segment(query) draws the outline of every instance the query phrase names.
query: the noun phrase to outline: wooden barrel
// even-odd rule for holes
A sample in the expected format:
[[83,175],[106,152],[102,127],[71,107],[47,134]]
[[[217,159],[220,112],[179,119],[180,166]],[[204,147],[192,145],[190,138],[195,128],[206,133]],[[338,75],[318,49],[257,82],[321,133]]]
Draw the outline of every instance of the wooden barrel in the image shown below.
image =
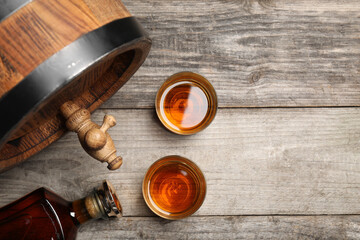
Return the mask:
[[131,77],[144,61],[150,49],[151,41],[137,20],[130,14],[119,0],[0,0],[0,171],[4,171],[41,150],[62,136],[66,130],[64,120],[59,112],[60,105],[70,100],[92,112],[110,97]]

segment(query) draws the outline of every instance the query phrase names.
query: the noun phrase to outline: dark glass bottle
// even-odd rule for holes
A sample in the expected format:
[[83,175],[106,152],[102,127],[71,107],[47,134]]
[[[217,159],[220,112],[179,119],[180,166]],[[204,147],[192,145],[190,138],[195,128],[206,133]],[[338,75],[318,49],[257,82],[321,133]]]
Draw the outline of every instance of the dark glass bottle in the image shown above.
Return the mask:
[[120,203],[112,186],[108,181],[104,181],[101,187],[95,190],[85,198],[71,202],[65,200],[56,194],[44,188],[40,188],[8,205],[0,209],[0,239],[20,239],[24,240],[37,239],[43,239],[50,240],[63,239],[70,240],[76,238],[77,231],[80,225],[90,220],[100,218],[107,219],[111,217],[115,217],[121,215],[121,208]]

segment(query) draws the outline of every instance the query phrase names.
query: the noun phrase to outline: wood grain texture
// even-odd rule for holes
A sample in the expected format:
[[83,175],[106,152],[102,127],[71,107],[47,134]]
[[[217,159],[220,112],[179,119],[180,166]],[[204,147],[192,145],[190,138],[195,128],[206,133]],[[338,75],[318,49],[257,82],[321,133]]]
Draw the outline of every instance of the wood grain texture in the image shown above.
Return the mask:
[[0,89],[0,96],[2,96],[4,94],[10,89],[15,86],[15,83],[20,81],[23,77],[10,63],[6,58],[5,56],[0,53],[0,79],[4,80],[3,81],[2,87]]
[[[35,0],[28,3],[13,13],[0,24],[0,47],[1,58],[2,62],[12,66],[13,69],[23,76],[27,76],[32,71],[41,63],[57,52],[83,35],[108,23],[114,20],[129,17],[129,13],[123,5],[121,1],[107,0],[98,1],[84,0],[64,0],[60,2],[55,0]],[[3,78],[2,75],[7,73],[6,68],[0,67],[1,86],[0,97],[23,79],[15,76],[9,78]]]
[[89,0],[84,0],[84,1],[91,10],[94,15],[98,19],[104,24],[112,21],[115,19],[121,18],[130,17],[131,15],[127,10],[121,1],[117,0],[102,0],[100,5],[99,1]]
[[[59,112],[60,106],[65,102],[71,100],[90,111],[94,110],[116,92],[134,73],[141,65],[149,51],[151,42],[145,34],[136,38],[132,38],[125,43],[121,43],[114,39],[119,33],[128,36],[131,30],[137,31],[137,23],[133,25],[133,30],[123,22],[123,30],[118,29],[107,32],[108,36],[102,36],[104,31],[91,32],[107,25],[107,23],[129,17],[129,13],[120,1],[108,0],[101,1],[79,0],[66,0],[62,1],[52,0],[34,0],[26,4],[0,23],[0,97],[4,96],[16,86],[31,72],[35,69],[40,72],[39,65],[45,61],[47,70],[43,70],[43,75],[54,76],[54,79],[48,79],[49,84],[54,82],[54,86],[41,89],[47,93],[42,96],[36,84],[38,80],[48,81],[38,76],[34,78],[34,82],[27,84],[23,92],[42,100],[37,100],[19,115],[25,115],[10,126],[4,124],[12,121],[4,121],[3,128],[7,130],[2,133],[0,147],[0,172],[9,168],[47,146],[61,136],[64,131],[64,124]],[[13,105],[27,99],[21,91],[16,90],[14,100],[7,104],[15,110],[3,110],[3,115],[16,110]],[[93,38],[87,38],[86,43],[95,45],[96,47],[84,44],[76,44],[69,45],[85,34],[91,34]],[[54,80],[61,74],[70,69],[78,69],[71,75],[62,75],[62,80],[73,78],[69,84],[64,85],[65,81]],[[56,64],[48,61],[49,57],[64,56],[65,62],[57,59]],[[67,52],[65,46],[76,48]],[[72,55],[75,50],[84,54]],[[89,46],[88,49],[81,49],[82,46]],[[114,43],[113,49],[108,47]],[[86,61],[93,58],[92,62]],[[84,66],[78,67],[86,62]],[[92,57],[92,53],[97,55]]]
[[[104,113],[113,114],[119,123],[109,131],[119,152],[124,158],[124,164],[118,171],[109,172],[105,165],[92,160],[82,150],[75,134],[70,133],[48,148],[15,168],[0,175],[0,207],[41,186],[48,187],[70,201],[83,197],[104,179],[110,180],[118,191],[125,217],[111,222],[98,221],[85,225],[80,231],[77,239],[360,239],[360,108],[300,108],[305,106],[359,106],[360,40],[360,4],[355,0],[344,1],[326,0],[309,1],[261,0],[219,0],[199,1],[123,0],[126,7],[137,17],[153,38],[152,52],[143,66],[127,84],[110,100],[103,105],[103,110],[96,111],[92,119],[100,124]],[[155,217],[146,206],[141,194],[141,183],[147,169],[156,160],[169,154],[179,154],[196,162],[204,172],[208,185],[207,198],[195,216],[179,221],[171,222]],[[202,74],[212,82],[218,94],[220,108],[214,122],[204,131],[192,136],[179,136],[166,131],[159,122],[153,110],[156,92],[168,76],[180,71],[192,71]],[[294,215],[313,215],[324,214],[329,216],[272,216],[277,214]],[[263,108],[285,106],[298,108]],[[272,215],[268,216],[239,216],[235,215]]]
[[125,86],[110,100],[105,104],[103,108],[153,108],[156,92],[168,76],[180,71],[192,71],[202,74],[212,82],[219,95],[219,107],[244,107],[293,106],[360,106],[359,88],[360,60],[360,6],[357,0],[342,2],[331,0],[305,1],[284,1],[258,0],[222,1],[218,0],[204,1],[187,0],[183,1],[142,1],[124,0],[124,3],[134,16],[138,17],[149,32],[153,40],[152,50],[145,64]]
[[218,215],[317,214],[360,214],[360,146],[360,108],[325,108],[289,109],[220,109],[213,123],[204,131],[192,136],[179,136],[165,130],[158,122],[153,110],[120,110],[96,111],[91,119],[99,124],[106,112],[116,117],[117,125],[109,130],[119,154],[123,156],[123,165],[119,170],[110,172],[105,165],[93,160],[82,150],[75,134],[69,133],[55,144],[17,167],[0,175],[0,205],[4,205],[40,186],[46,186],[70,200],[74,200],[83,196],[105,178],[110,180],[117,190],[123,209],[124,216],[153,216],[146,206],[141,193],[141,183],[147,169],[156,160],[167,155],[177,154],[193,160],[203,170],[207,183],[207,195],[202,206],[195,215],[199,216]]
[[0,47],[1,51],[8,59],[13,66],[25,77],[41,63],[52,55],[84,34],[101,26],[101,24],[91,13],[90,9],[85,5],[83,1],[76,1],[66,0],[61,2],[52,0],[48,1],[41,0],[37,0],[27,4],[14,13],[3,21],[0,26]]
[[230,217],[192,217],[179,221],[167,221],[159,218],[139,217],[127,217],[112,221],[107,224],[102,221],[97,221],[84,226],[80,231],[77,238],[78,240],[107,239],[208,239],[313,239],[360,239],[360,216],[336,216],[334,217],[326,216],[232,216]]

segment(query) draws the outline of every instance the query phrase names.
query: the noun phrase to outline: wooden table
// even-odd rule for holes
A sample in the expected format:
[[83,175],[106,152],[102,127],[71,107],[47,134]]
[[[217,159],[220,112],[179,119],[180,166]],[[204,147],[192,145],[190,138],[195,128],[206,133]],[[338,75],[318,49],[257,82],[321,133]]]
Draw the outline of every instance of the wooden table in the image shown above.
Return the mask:
[[[126,6],[148,30],[153,40],[152,51],[143,66],[127,84],[110,100],[94,113],[93,120],[100,123],[105,112],[114,115],[119,123],[110,131],[118,151],[124,157],[124,165],[118,170],[110,173],[103,164],[89,158],[82,149],[74,133],[70,133],[40,153],[13,169],[0,175],[0,206],[4,205],[41,186],[49,188],[69,200],[80,198],[106,178],[115,185],[124,209],[122,219],[107,222],[99,220],[85,225],[79,232],[78,239],[253,239],[360,239],[360,4],[358,0],[340,1],[335,0],[299,1],[270,0],[208,1],[189,0],[177,1],[153,0],[123,0]],[[159,158],[173,154],[182,155],[196,162],[204,172],[208,185],[208,192],[203,206],[191,217],[178,221],[167,221],[153,215],[146,206],[141,193],[141,181],[148,167]],[[214,122],[204,131],[192,136],[179,136],[166,131],[159,122],[154,111],[154,101],[156,92],[166,78],[179,71],[192,71],[202,74],[212,82],[218,94],[219,110]]]

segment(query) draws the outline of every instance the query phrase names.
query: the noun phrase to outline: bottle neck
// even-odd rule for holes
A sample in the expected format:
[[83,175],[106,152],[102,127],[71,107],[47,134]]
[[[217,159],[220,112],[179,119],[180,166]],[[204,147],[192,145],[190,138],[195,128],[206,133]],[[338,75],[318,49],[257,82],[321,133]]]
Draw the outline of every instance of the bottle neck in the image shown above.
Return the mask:
[[97,219],[101,218],[106,219],[108,218],[104,211],[104,210],[101,203],[97,200],[98,198],[97,194],[98,193],[94,192],[93,193],[86,197],[72,202],[72,208],[75,215],[74,217],[75,217],[80,224],[82,224],[90,220]]

